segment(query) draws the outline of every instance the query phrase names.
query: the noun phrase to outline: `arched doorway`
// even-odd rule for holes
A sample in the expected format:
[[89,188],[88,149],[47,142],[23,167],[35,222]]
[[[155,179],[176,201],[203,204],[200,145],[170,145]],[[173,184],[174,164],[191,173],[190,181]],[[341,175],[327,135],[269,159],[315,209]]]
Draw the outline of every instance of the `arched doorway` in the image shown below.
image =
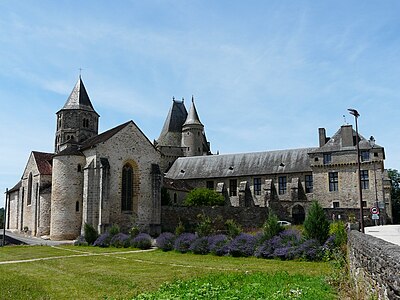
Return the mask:
[[301,205],[297,204],[292,209],[292,215],[293,223],[297,225],[297,224],[301,224],[304,222],[305,218],[305,213],[304,209]]

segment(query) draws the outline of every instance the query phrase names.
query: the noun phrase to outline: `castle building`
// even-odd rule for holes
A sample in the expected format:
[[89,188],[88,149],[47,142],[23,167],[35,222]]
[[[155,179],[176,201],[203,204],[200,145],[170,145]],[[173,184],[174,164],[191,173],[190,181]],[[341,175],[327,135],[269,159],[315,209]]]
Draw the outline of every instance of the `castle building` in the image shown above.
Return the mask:
[[[54,240],[74,239],[83,233],[84,224],[91,224],[101,233],[115,223],[124,231],[137,224],[150,233],[159,233],[161,229],[161,189],[163,185],[172,200],[170,205],[179,205],[190,190],[197,187],[203,187],[215,190],[225,197],[226,205],[240,207],[268,207],[282,218],[298,223],[303,222],[313,199],[319,201],[325,209],[335,209],[336,214],[345,216],[358,208],[358,182],[356,134],[351,125],[343,125],[332,138],[326,137],[324,128],[319,129],[319,147],[213,156],[192,97],[189,113],[183,101],[174,100],[158,139],[152,143],[132,120],[98,134],[99,115],[94,108],[80,76],[77,82],[63,107],[56,114],[54,153],[32,151],[20,181],[7,192],[6,229],[24,231],[35,236],[48,236]],[[360,135],[361,163],[361,182],[365,209],[378,205],[386,218],[391,219],[390,183],[384,170],[385,148],[371,143]]]

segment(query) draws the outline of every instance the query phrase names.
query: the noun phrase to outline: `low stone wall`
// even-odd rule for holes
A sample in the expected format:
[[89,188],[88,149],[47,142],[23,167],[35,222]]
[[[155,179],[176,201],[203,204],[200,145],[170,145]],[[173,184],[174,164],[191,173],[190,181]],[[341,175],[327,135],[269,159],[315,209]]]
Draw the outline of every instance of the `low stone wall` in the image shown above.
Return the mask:
[[348,247],[349,251],[350,273],[351,277],[355,284],[359,295],[359,299],[363,299],[363,296],[371,297],[376,296],[380,299],[400,299],[400,246],[387,242],[369,235],[366,235],[356,231],[351,231],[349,234]]
[[245,229],[257,228],[261,227],[268,217],[268,208],[264,207],[234,207],[228,206],[206,207],[188,207],[166,206],[162,206],[161,212],[161,217],[162,231],[167,231],[174,232],[180,221],[182,222],[187,230],[193,230],[199,221],[198,215],[202,214],[209,217],[213,221],[217,223],[216,225],[222,229],[225,221],[229,219],[232,219],[239,224]]

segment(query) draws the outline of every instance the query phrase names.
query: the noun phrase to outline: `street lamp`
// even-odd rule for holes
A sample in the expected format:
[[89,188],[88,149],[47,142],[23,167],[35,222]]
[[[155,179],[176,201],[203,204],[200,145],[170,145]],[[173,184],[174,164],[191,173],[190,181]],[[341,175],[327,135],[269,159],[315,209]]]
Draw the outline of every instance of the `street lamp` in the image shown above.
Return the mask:
[[[374,172],[374,180],[375,190],[376,204],[375,204],[377,208],[379,207],[378,204],[378,197],[377,184],[376,171],[376,167],[375,162],[371,160],[373,164]],[[373,149],[375,145],[375,140],[373,136],[371,136],[369,140],[369,143],[371,147],[371,149]],[[375,225],[377,225],[377,221],[375,218]],[[381,223],[380,216],[379,218],[379,222],[380,224]]]
[[362,233],[365,233],[364,228],[363,208],[362,197],[361,175],[360,152],[359,145],[358,122],[358,118],[360,115],[357,110],[353,109],[348,109],[349,113],[355,117],[356,133],[356,137],[357,157],[358,174],[359,188],[359,196],[360,216],[360,229]]

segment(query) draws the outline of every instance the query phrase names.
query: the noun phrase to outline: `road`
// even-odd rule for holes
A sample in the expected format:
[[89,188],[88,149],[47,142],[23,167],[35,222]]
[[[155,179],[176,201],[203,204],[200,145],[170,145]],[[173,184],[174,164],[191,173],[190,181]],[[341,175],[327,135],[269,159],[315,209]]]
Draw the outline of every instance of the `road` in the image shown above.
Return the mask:
[[400,246],[400,225],[385,225],[383,226],[379,226],[365,227],[365,233],[367,234],[381,239],[392,243]]

